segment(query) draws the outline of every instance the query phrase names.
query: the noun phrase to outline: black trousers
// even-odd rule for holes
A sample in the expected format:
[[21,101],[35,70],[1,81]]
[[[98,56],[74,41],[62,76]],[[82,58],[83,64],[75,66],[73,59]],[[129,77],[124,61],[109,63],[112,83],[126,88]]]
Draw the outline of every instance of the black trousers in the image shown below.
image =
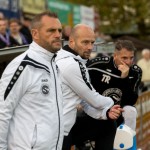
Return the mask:
[[63,150],[71,150],[72,142],[72,132],[71,130],[68,136],[64,136],[63,144],[62,149]]
[[116,122],[112,120],[100,120],[94,119],[85,114],[86,115],[80,116],[82,117],[77,117],[77,118],[76,122],[71,131],[72,137],[72,144],[77,145],[82,145],[83,143],[84,142],[88,140],[95,141],[95,150],[113,150],[113,145],[116,132],[117,126]]

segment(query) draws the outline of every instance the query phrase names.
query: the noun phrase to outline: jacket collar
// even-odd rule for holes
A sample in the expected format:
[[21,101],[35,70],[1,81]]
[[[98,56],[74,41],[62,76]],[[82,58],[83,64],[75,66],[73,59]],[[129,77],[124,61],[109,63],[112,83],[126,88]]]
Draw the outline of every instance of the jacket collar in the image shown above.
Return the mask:
[[[72,49],[68,46],[70,45],[65,45],[63,48],[64,51],[68,52],[68,57],[70,55],[71,56],[72,54],[72,57],[84,63],[85,64],[86,64],[88,60],[86,59],[81,58],[81,56]],[[70,54],[69,55],[69,53],[70,53]]]
[[52,53],[42,47],[35,42],[34,41],[30,44],[29,49],[30,49],[34,51],[38,51],[36,52],[41,53],[39,54],[47,60],[49,60],[53,58],[53,56],[54,58],[56,54],[54,53]]
[[71,53],[72,53],[77,56],[79,54],[77,53],[73,50],[67,45],[66,45],[62,48],[65,50]]

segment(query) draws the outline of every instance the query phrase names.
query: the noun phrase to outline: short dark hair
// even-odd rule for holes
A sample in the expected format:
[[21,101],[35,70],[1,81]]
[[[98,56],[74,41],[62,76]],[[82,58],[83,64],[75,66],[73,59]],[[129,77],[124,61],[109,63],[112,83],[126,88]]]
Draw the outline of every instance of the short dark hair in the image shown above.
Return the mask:
[[124,48],[128,50],[129,51],[136,51],[136,49],[132,41],[128,40],[119,40],[115,42],[115,50],[119,51]]
[[36,28],[41,26],[41,20],[43,16],[48,16],[54,18],[58,18],[57,14],[53,12],[49,11],[45,11],[37,15],[32,19],[31,24],[31,29]]
[[20,21],[16,18],[11,18],[9,21],[9,26],[11,23],[15,23],[14,22],[18,24],[19,25],[20,25]]
[[6,21],[6,18],[0,18],[0,21]]

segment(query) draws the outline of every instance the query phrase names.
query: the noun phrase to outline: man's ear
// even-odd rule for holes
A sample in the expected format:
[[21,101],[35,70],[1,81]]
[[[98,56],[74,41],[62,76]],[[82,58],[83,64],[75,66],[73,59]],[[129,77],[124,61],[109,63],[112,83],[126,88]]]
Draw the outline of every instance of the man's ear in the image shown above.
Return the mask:
[[113,54],[113,57],[117,56],[116,55],[115,51]]
[[70,37],[69,40],[69,44],[70,48],[74,49],[74,46],[75,42],[73,37]]
[[117,54],[116,50],[113,54],[113,58],[116,59],[117,55]]
[[37,29],[31,29],[31,33],[34,40],[35,38],[35,40],[39,39],[39,33]]

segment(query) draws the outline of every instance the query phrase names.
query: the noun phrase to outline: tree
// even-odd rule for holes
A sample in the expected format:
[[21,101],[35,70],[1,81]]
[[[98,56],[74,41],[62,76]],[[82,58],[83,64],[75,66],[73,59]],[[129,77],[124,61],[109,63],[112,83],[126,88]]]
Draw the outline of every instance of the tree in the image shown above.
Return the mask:
[[99,12],[101,20],[101,27],[104,32],[113,33],[121,32],[124,33],[134,33],[145,34],[150,33],[150,1],[148,0],[132,0],[128,1],[124,0],[112,0],[114,1],[106,0],[75,0],[77,1],[71,0],[66,0],[69,2],[90,6],[93,6],[97,8]]

